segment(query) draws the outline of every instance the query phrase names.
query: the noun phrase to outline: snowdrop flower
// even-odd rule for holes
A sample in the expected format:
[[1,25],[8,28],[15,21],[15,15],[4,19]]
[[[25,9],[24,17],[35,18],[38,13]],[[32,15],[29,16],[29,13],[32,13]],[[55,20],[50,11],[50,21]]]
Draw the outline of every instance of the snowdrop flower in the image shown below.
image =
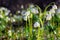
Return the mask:
[[20,13],[20,11],[16,11],[19,13]]
[[56,11],[56,13],[60,13],[60,9],[59,7]]
[[22,11],[21,15],[22,13],[22,16],[29,16],[30,15],[30,11]]
[[30,3],[29,8],[33,8],[34,6],[35,5],[31,4]]
[[12,36],[12,30],[8,30],[8,35],[11,36]]
[[57,15],[59,19],[60,17],[60,9],[59,7],[56,11],[56,15]]
[[3,10],[8,10],[6,8],[2,7],[0,9]]
[[22,4],[21,6],[22,10],[24,7]]
[[27,11],[23,10],[21,13],[22,17],[23,16],[27,14],[25,12]]
[[52,9],[56,10],[54,9],[57,9],[57,7],[58,6],[54,5],[53,4]]
[[34,25],[35,28],[40,26],[39,22],[35,22]]
[[15,22],[16,21],[15,18],[11,18],[11,22]]
[[12,21],[15,22],[15,19],[13,17]]
[[54,9],[50,9],[49,13],[55,13],[55,10]]
[[23,18],[26,22],[27,20],[27,16],[23,16]]
[[56,34],[57,34],[55,30],[54,32]]
[[26,22],[28,17],[29,17],[30,13],[30,11],[24,11],[20,14],[22,14],[22,17]]
[[0,14],[0,18],[3,18],[2,14],[1,16]]
[[46,19],[46,20],[50,20],[52,18],[51,14],[47,14]]
[[38,14],[39,13],[37,8],[31,8],[31,12],[35,14]]
[[8,15],[10,12],[10,10],[7,10],[5,13],[5,15]]
[[10,21],[10,18],[8,17],[6,17],[5,21],[6,19],[6,22]]
[[19,21],[21,21],[22,17],[21,15],[14,15],[14,18]]
[[28,16],[30,15],[30,11],[28,11],[25,13],[27,17]]
[[20,18],[20,16],[14,15],[14,18]]
[[8,15],[10,12],[11,11],[6,8],[2,7],[1,6],[0,10],[5,12],[5,15]]

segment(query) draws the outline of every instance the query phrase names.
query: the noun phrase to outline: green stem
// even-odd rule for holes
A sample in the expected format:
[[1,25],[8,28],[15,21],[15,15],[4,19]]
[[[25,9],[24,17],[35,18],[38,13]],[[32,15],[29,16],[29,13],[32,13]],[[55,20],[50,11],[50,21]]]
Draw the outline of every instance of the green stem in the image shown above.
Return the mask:
[[28,40],[31,40],[32,38],[32,19],[29,19],[29,36]]
[[45,16],[47,9],[51,6],[53,5],[50,4],[55,4],[55,2],[53,2],[49,4],[45,9],[43,13],[44,13]]
[[38,31],[37,40],[41,40],[41,39],[40,36],[41,38],[40,33],[40,27],[38,27]]

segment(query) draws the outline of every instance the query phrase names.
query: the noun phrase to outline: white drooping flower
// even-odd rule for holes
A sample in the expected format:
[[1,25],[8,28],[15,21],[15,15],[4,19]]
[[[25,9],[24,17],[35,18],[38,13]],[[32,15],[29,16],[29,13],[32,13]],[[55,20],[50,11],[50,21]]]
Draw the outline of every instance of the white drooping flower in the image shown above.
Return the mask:
[[20,14],[22,14],[22,17],[26,22],[28,17],[29,17],[30,13],[30,11],[24,11]]
[[14,18],[19,21],[21,21],[22,17],[21,15],[14,15]]
[[37,27],[40,27],[40,23],[39,22],[35,22],[34,25],[35,29]]
[[10,10],[7,10],[5,13],[5,15],[8,15],[10,12]]
[[11,11],[6,8],[2,7],[1,6],[0,11],[4,11],[6,16],[7,15],[10,13],[10,12]]
[[32,8],[35,6],[32,4],[30,4],[29,7]]
[[1,20],[0,23],[1,25]]
[[60,9],[59,7],[56,11],[56,15],[57,15],[59,19],[60,17]]
[[39,13],[37,8],[32,8],[30,9],[32,13],[37,14]]
[[55,10],[54,9],[50,9],[49,13],[55,13]]
[[54,9],[50,9],[49,14],[51,14],[53,17],[55,13],[55,10]]
[[22,11],[21,15],[22,13],[22,16],[29,16],[30,15],[30,11]]
[[52,8],[52,9],[56,10],[54,9],[57,9],[57,5],[53,5]]
[[51,20],[52,17],[51,14],[47,14],[46,19],[47,20]]
[[21,13],[22,17],[23,16],[27,14],[25,12],[27,11],[23,10]]
[[54,32],[56,34],[57,34],[55,30]]
[[30,11],[28,11],[25,13],[27,17],[28,16],[30,15]]
[[12,30],[8,30],[8,36],[12,36]]
[[60,9],[59,7],[56,11],[56,13],[60,13]]
[[22,4],[21,6],[22,10],[24,7]]
[[12,17],[11,20],[11,22],[15,22],[16,21],[15,18]]
[[23,20],[27,21],[27,16],[22,16],[23,18]]
[[2,14],[1,16],[0,14],[0,18],[3,18]]
[[17,13],[20,13],[20,10],[18,10]]
[[8,17],[6,17],[5,21],[6,19],[6,22],[10,21],[10,18]]

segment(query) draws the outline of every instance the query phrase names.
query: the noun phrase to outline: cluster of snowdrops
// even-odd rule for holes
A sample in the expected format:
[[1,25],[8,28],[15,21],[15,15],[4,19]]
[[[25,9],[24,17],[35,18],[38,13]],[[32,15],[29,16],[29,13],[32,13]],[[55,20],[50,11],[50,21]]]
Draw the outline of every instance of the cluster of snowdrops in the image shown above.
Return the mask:
[[[59,26],[60,26],[60,23],[59,22],[60,22],[60,13],[59,10],[56,12],[56,10],[58,9],[57,6],[55,4],[54,5],[51,5],[53,3],[50,4],[45,8],[45,10],[42,12],[41,8],[38,5],[29,4],[29,7],[27,9],[24,9],[24,6],[23,5],[21,5],[22,10],[19,10],[14,15],[12,13],[10,13],[10,10],[8,10],[7,8],[4,8],[4,7],[0,7],[0,38],[5,37],[7,36],[8,39],[10,39],[10,40],[16,40],[17,39],[17,40],[20,39],[20,40],[23,40],[24,38],[28,40],[47,40],[48,39],[48,40],[56,40],[59,39],[60,31],[57,31],[58,29],[60,29]],[[19,22],[20,24],[17,25],[16,30],[15,29],[13,29],[12,23]],[[46,10],[51,6],[53,7],[49,11]],[[25,21],[25,26],[23,21]],[[21,24],[23,22],[23,24]],[[24,25],[24,27],[22,27]],[[12,15],[13,15],[13,16]],[[21,24],[21,25],[20,25]]]

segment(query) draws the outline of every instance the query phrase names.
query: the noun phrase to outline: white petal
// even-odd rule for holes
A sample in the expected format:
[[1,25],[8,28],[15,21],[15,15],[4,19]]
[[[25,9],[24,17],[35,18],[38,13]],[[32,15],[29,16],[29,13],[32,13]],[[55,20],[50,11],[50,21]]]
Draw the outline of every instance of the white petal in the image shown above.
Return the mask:
[[38,14],[38,9],[36,8],[31,8],[31,12],[35,14]]
[[46,20],[51,20],[52,17],[51,14],[48,14],[46,18]]
[[55,10],[54,9],[50,9],[49,13],[50,12],[51,13],[55,13]]
[[29,5],[30,9],[31,8],[35,6],[32,4]]
[[20,11],[16,11],[19,13],[20,13]]
[[15,18],[11,18],[11,22],[15,22],[16,21]]
[[40,26],[39,22],[35,22],[34,25],[34,27],[39,27]]
[[53,5],[52,9],[57,9],[57,6],[55,5]]
[[26,22],[27,20],[27,16],[23,16],[23,18]]
[[30,15],[30,11],[28,11],[25,13],[27,17],[28,16]]
[[8,30],[8,35],[11,36],[12,36],[12,31],[10,30]]
[[0,14],[0,18],[3,18],[2,14],[1,16]]
[[22,4],[21,6],[22,10],[24,7]]
[[21,13],[22,17],[23,16],[27,14],[25,12],[27,11],[23,10]]
[[58,13],[60,13],[60,8],[59,8],[55,11]]

